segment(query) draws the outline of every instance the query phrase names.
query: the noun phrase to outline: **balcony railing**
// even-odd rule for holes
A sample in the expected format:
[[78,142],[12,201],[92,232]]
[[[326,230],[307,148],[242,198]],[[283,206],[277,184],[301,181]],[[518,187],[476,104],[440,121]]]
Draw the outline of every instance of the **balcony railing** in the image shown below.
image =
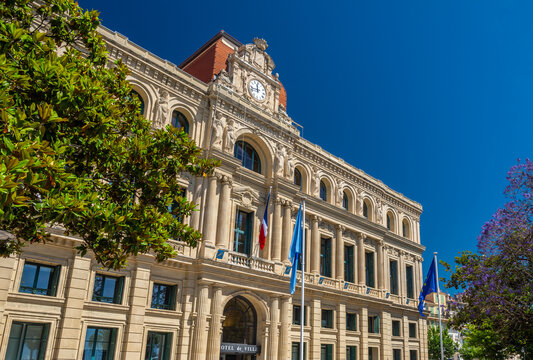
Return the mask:
[[259,258],[251,257],[245,254],[233,252],[228,252],[228,263],[234,265],[261,271],[272,273],[274,272],[274,264],[267,260]]

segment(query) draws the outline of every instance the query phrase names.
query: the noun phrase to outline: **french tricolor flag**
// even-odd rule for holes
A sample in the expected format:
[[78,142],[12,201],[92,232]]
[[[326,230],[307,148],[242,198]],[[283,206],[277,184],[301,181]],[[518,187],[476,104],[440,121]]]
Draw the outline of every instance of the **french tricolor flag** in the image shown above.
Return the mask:
[[262,251],[265,245],[267,235],[268,227],[267,218],[268,220],[268,207],[270,196],[270,191],[269,191],[263,219],[261,224],[259,238],[259,242],[260,248]]

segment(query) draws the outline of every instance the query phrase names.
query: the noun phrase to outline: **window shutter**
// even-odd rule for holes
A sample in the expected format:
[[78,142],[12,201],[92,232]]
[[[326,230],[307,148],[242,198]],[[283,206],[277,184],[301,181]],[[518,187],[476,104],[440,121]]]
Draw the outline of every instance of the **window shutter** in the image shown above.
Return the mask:
[[175,285],[170,288],[169,308],[169,310],[176,310],[176,304],[177,286]]
[[380,333],[380,320],[379,316],[376,316],[374,319],[374,323],[375,333]]
[[50,288],[50,292],[49,295],[52,296],[56,296],[57,292],[57,288],[61,269],[61,265],[57,265],[56,267],[55,265],[53,272],[51,276],[49,290]]
[[246,225],[245,244],[245,253],[248,255],[252,254],[251,253],[251,245],[252,241],[254,213],[250,213],[246,214]]
[[120,277],[116,279],[118,280],[117,281],[115,286],[114,303],[118,304],[122,304],[122,300],[124,284],[124,277]]
[[327,358],[328,360],[332,360],[333,358],[332,352],[333,348],[333,345],[329,344],[327,346]]
[[166,334],[165,335],[165,344],[163,356],[163,360],[170,360],[170,355],[172,352],[172,333],[168,333]]
[[39,351],[38,360],[43,360],[45,359],[47,344],[49,333],[50,324],[46,323],[48,324],[43,324],[43,329],[41,334],[41,338]]
[[116,341],[118,329],[114,328],[111,329],[108,352],[109,356],[104,360],[113,360],[116,348]]

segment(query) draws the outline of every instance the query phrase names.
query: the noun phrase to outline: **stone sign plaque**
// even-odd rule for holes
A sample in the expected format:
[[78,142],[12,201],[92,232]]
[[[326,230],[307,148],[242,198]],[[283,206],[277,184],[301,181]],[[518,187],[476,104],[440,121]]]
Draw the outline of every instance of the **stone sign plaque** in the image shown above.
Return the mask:
[[223,354],[256,354],[260,353],[261,347],[257,345],[242,344],[234,343],[221,343],[220,349],[220,353]]

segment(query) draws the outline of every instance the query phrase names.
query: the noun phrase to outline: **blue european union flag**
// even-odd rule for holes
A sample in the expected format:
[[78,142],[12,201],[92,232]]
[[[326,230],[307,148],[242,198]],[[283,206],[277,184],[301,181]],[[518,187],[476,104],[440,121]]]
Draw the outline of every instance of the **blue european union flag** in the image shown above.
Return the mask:
[[298,212],[294,229],[293,236],[291,244],[289,257],[292,263],[292,270],[290,284],[290,294],[293,294],[295,291],[296,282],[297,266],[298,259],[302,252],[302,219],[301,221],[302,213],[302,208],[300,203],[300,207]]
[[436,272],[436,268],[435,259],[433,259],[423,286],[419,298],[419,302],[418,309],[421,316],[426,317],[423,313],[425,297],[431,293],[437,292],[438,286]]

